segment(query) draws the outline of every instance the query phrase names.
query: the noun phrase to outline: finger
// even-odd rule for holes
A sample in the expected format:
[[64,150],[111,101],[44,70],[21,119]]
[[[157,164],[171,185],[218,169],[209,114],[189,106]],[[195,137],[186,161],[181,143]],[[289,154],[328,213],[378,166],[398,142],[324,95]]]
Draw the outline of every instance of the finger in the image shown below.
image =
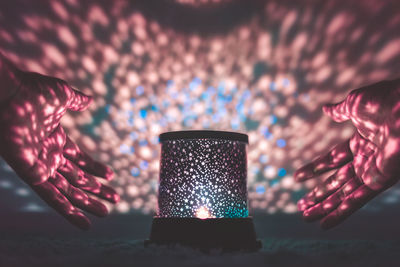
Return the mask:
[[50,178],[49,181],[76,207],[100,217],[108,216],[108,211],[105,205],[98,201],[90,197],[81,190],[71,185],[60,173],[56,173],[55,176]]
[[39,185],[32,186],[32,189],[50,206],[63,216],[71,223],[76,226],[84,230],[88,230],[91,224],[89,219],[82,213],[72,205],[64,195],[51,183],[47,181]]
[[350,180],[355,177],[355,175],[352,163],[349,163],[342,167],[336,172],[325,180],[322,184],[318,186],[304,197],[298,201],[298,210],[303,211],[313,206],[322,201],[326,198],[331,195],[341,187]]
[[97,181],[95,177],[85,172],[73,163],[71,161],[67,160],[65,165],[59,168],[58,171],[61,174],[73,185],[78,188],[87,192],[89,192],[101,198],[113,203],[117,203],[120,198],[114,189],[108,186],[104,185]]
[[350,119],[350,115],[349,113],[346,99],[336,104],[327,104],[323,106],[323,111],[327,116],[331,117],[334,121],[339,122],[343,122]]
[[93,100],[94,99],[90,96],[88,96],[81,92],[72,88],[73,87],[68,87],[70,95],[69,100],[67,106],[67,108],[73,111],[82,111],[88,108],[92,102]]
[[349,144],[349,140],[346,141],[336,146],[329,152],[321,157],[320,157],[308,164],[302,167],[295,172],[294,177],[296,181],[301,182],[309,179],[324,173],[333,169],[338,168],[349,162],[352,158],[352,153]]
[[353,178],[346,183],[342,187],[327,198],[322,202],[315,205],[306,210],[303,214],[303,220],[310,222],[321,219],[332,211],[340,205],[344,199],[357,189],[362,184],[358,178]]
[[92,159],[88,154],[84,152],[67,136],[66,139],[66,143],[64,147],[64,157],[68,159],[79,167],[86,172],[95,176],[104,178],[108,180],[113,180],[113,171],[106,165]]
[[329,229],[341,223],[352,214],[363,206],[369,201],[375,197],[380,191],[374,191],[367,186],[363,185],[356,190],[344,199],[344,200],[335,210],[330,213],[324,218],[320,222],[322,229]]

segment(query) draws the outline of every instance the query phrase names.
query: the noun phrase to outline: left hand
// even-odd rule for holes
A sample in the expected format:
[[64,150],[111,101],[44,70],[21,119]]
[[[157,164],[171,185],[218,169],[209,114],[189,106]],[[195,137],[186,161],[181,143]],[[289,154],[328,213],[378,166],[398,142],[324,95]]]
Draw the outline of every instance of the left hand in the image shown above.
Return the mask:
[[83,229],[88,229],[91,221],[80,211],[83,210],[98,216],[106,216],[108,211],[105,205],[91,196],[91,194],[115,204],[119,199],[119,195],[111,188],[99,182],[99,177],[109,180],[114,176],[112,170],[102,163],[95,161],[87,154],[82,151],[66,134],[60,124],[60,120],[67,110],[78,111],[83,111],[91,104],[92,98],[74,89],[63,80],[30,72],[18,72],[17,76],[20,80],[15,83],[21,85],[17,88],[0,88],[14,91],[12,98],[4,101],[0,108],[0,154],[4,159],[25,182],[49,205],[73,224]]

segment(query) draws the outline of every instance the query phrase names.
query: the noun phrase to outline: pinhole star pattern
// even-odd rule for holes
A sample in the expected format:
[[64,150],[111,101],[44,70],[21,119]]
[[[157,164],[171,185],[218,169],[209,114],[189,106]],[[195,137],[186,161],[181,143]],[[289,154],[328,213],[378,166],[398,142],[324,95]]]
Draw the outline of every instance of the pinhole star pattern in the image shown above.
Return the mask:
[[239,218],[248,216],[246,183],[247,179],[247,164],[246,143],[237,141],[214,139],[184,139],[180,140],[169,140],[162,142],[159,197],[158,202],[159,206],[158,217],[198,217],[202,219],[209,218]]

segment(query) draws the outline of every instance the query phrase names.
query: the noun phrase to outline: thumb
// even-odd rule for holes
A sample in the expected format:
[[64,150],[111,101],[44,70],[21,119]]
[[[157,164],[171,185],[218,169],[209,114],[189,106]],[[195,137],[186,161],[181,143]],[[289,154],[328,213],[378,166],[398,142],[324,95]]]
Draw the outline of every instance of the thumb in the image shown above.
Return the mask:
[[67,108],[73,111],[81,111],[85,110],[89,107],[93,100],[94,99],[90,96],[88,96],[81,92],[72,88],[70,88],[71,93],[69,102],[67,106]]
[[327,116],[331,117],[334,121],[339,122],[343,122],[350,119],[350,113],[349,115],[346,99],[336,104],[327,104],[323,106],[323,111]]

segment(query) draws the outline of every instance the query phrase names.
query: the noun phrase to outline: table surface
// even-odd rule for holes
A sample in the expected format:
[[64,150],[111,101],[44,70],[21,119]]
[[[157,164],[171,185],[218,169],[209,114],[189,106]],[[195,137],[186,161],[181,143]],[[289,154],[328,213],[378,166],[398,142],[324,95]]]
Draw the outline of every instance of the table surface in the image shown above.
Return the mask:
[[152,217],[138,214],[111,216],[104,219],[94,219],[92,230],[85,232],[75,229],[54,213],[10,214],[0,220],[0,266],[157,266],[322,266],[399,266],[398,261],[400,249],[400,233],[398,229],[399,219],[390,213],[373,215],[362,212],[355,215],[342,225],[329,231],[321,231],[316,224],[307,224],[301,221],[298,215],[257,215],[254,219],[257,234],[263,243],[263,249],[253,253],[225,253],[219,250],[213,250],[208,253],[182,246],[154,246],[144,247],[144,241],[149,235]]

